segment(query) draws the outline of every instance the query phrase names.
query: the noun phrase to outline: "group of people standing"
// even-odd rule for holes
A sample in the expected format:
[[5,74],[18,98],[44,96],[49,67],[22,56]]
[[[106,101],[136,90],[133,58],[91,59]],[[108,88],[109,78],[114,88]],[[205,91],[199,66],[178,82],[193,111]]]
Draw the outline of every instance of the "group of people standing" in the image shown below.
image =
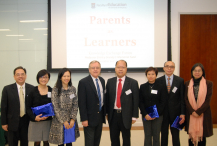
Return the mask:
[[[28,141],[35,141],[34,146],[39,146],[41,141],[47,146],[51,143],[63,146],[64,142],[63,124],[67,130],[75,126],[75,138],[80,136],[77,119],[77,113],[79,108],[81,121],[83,126],[85,146],[99,146],[102,133],[102,128],[107,119],[109,125],[111,146],[120,146],[120,131],[122,134],[123,142],[123,146],[130,146],[131,127],[136,121],[139,116],[139,109],[141,111],[145,137],[144,142],[144,146],[168,146],[168,131],[171,130],[173,146],[180,146],[179,130],[171,126],[177,116],[181,118],[179,124],[185,124],[185,129],[189,135],[189,146],[197,145],[202,146],[206,146],[206,137],[213,135],[211,110],[210,104],[212,93],[212,82],[205,79],[205,71],[203,65],[198,63],[193,66],[191,72],[191,79],[184,84],[184,80],[173,74],[176,65],[171,61],[165,62],[164,67],[165,75],[157,79],[158,72],[157,68],[149,67],[145,72],[148,81],[139,87],[137,81],[127,76],[127,62],[123,60],[118,60],[115,65],[115,69],[116,77],[109,78],[105,86],[105,80],[99,76],[101,72],[101,64],[97,61],[91,61],[89,64],[89,75],[79,81],[77,96],[76,89],[72,84],[71,79],[71,71],[66,68],[60,69],[57,81],[53,89],[47,85],[50,78],[50,73],[46,70],[39,71],[36,78],[39,85],[35,87],[29,84],[25,83],[26,75],[26,70],[22,67],[18,67],[14,69],[14,78],[16,83],[5,86],[2,92],[1,109],[1,118],[2,128],[8,132],[8,138],[9,146],[17,146],[19,139],[21,146],[28,146]],[[46,104],[51,102],[53,104],[55,116],[51,117],[40,117],[43,115],[34,115],[31,108]],[[146,109],[152,105],[156,105],[159,116],[158,118],[152,118],[149,114]],[[66,146],[72,146],[72,143],[67,143]]]
[[[172,142],[173,146],[180,146],[179,130],[171,126],[178,115],[181,119],[179,122],[180,125],[185,124],[185,129],[189,135],[189,146],[206,146],[206,137],[213,136],[212,119],[210,104],[213,90],[213,83],[205,79],[205,69],[201,63],[197,63],[192,67],[191,72],[191,79],[184,84],[184,80],[182,78],[175,75],[173,73],[175,69],[175,63],[171,61],[166,61],[163,68],[166,74],[161,77],[157,78],[158,72],[157,68],[150,67],[145,71],[148,81],[140,86],[140,99],[139,106],[143,119],[145,137],[144,146],[168,146],[168,129],[170,129],[172,137]],[[156,105],[159,116],[159,118],[151,118],[145,109],[154,105]],[[161,142],[160,139],[160,132],[161,134]]]
[[[28,141],[34,141],[34,146],[40,146],[42,140],[44,146],[49,146],[49,143],[58,144],[56,145],[63,146],[64,141],[64,137],[63,124],[66,129],[72,128],[75,124],[75,138],[80,136],[77,120],[78,104],[78,98],[76,94],[76,88],[72,86],[71,77],[71,71],[66,68],[60,69],[56,83],[53,89],[49,86],[47,84],[50,78],[50,73],[46,70],[40,70],[37,75],[36,79],[38,83],[38,86],[33,86],[25,82],[27,75],[26,69],[20,66],[14,69],[14,78],[16,83],[9,85],[5,86],[2,92],[1,109],[1,121],[2,127],[8,134],[8,142],[9,146],[18,146],[18,140],[20,140],[20,146],[28,146]],[[42,114],[35,116],[31,108],[36,107],[47,104],[48,103],[52,103],[55,112],[55,116],[51,117],[42,117]],[[67,146],[72,146],[72,143],[68,143]]]

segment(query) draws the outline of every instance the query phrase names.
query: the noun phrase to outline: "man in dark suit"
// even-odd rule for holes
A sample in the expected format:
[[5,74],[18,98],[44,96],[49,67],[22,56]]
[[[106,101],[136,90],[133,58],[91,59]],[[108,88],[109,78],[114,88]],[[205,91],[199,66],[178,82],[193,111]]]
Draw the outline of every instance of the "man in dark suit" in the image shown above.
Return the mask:
[[84,131],[85,142],[85,146],[99,146],[102,132],[102,126],[104,122],[105,124],[105,109],[104,100],[105,82],[103,78],[99,76],[101,71],[101,66],[99,62],[97,61],[91,61],[89,65],[89,71],[90,75],[84,78],[79,81],[78,90],[78,102],[80,114],[80,116],[82,123]]
[[110,131],[111,146],[120,146],[120,138],[119,140],[120,131],[122,132],[123,142],[123,146],[129,146],[131,145],[130,138],[130,133],[131,125],[135,123],[138,116],[139,94],[138,82],[135,80],[126,76],[127,70],[127,62],[123,60],[118,60],[116,64],[115,70],[117,77],[112,78],[108,79],[106,87],[106,111],[108,115],[107,119],[108,119]]
[[28,131],[29,119],[26,113],[25,106],[25,100],[29,93],[34,87],[32,85],[25,83],[26,77],[26,69],[20,66],[14,69],[14,78],[16,82],[16,83],[5,86],[2,92],[1,109],[1,120],[2,128],[6,131],[8,131],[8,140],[9,146],[17,146],[18,144],[18,140],[20,140],[20,145],[23,146],[28,146]]
[[167,92],[167,101],[163,115],[163,119],[161,131],[161,146],[168,146],[168,128],[170,124],[170,129],[172,137],[172,140],[173,146],[180,146],[179,131],[178,129],[171,127],[172,124],[176,118],[178,116],[183,119],[178,123],[183,124],[185,120],[185,111],[184,92],[184,79],[181,78],[173,74],[173,73],[175,69],[175,64],[171,61],[167,61],[166,63],[165,61],[164,67],[165,75],[157,79],[157,82],[161,83],[164,87],[164,91],[165,89]]

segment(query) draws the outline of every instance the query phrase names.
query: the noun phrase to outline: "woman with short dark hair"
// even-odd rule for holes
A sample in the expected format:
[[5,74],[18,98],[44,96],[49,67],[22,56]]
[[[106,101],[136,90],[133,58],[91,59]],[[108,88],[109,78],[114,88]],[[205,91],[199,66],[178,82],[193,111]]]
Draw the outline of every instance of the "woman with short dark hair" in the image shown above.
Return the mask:
[[[144,146],[160,146],[160,134],[161,126],[163,119],[163,113],[166,102],[166,90],[164,90],[162,85],[158,83],[155,82],[157,77],[158,72],[157,68],[150,67],[145,71],[146,77],[147,75],[148,82],[145,83],[140,86],[140,92],[139,97],[140,95],[140,100],[139,107],[141,111],[145,135]],[[150,116],[150,114],[147,109],[155,105],[156,105],[158,114],[159,114],[159,118],[155,118]],[[153,137],[153,142],[152,140]]]
[[[64,68],[59,71],[59,72],[56,84],[54,88],[53,88],[51,100],[54,107],[55,116],[54,116],[52,121],[51,128],[49,136],[49,142],[54,144],[58,144],[59,146],[63,146],[64,144],[64,133],[63,124],[67,130],[73,127],[75,122],[76,122],[75,126],[75,138],[79,137],[80,135],[77,121],[78,103],[78,98],[76,94],[76,89],[73,85],[72,87],[71,76],[71,72],[68,68]],[[72,146],[72,143],[67,143],[66,146]]]
[[50,73],[46,70],[44,69],[39,71],[36,77],[36,79],[39,85],[34,87],[34,88],[29,94],[26,99],[26,109],[27,113],[30,118],[30,121],[28,131],[28,140],[30,141],[34,141],[34,146],[40,146],[40,142],[43,141],[44,145],[45,146],[49,146],[48,140],[52,117],[42,117],[41,118],[42,114],[38,115],[34,115],[32,111],[31,107],[35,107],[43,105],[49,103],[51,103],[51,95],[52,89],[49,85],[48,87],[47,84],[50,78]]
[[210,104],[211,99],[213,90],[213,84],[212,82],[205,79],[205,71],[203,66],[201,63],[197,63],[192,67],[191,72],[191,80],[187,81],[185,84],[185,91],[186,113],[186,124],[185,129],[189,135],[189,146],[193,146],[196,145],[201,146],[205,146],[206,144],[206,137],[209,137],[213,135],[212,118]]

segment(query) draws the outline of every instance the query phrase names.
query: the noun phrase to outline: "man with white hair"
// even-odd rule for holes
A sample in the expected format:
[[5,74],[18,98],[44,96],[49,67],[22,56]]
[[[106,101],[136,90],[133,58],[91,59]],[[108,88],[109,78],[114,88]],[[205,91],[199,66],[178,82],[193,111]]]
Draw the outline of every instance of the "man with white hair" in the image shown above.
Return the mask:
[[79,81],[78,90],[78,102],[80,114],[80,116],[82,123],[84,131],[85,142],[85,146],[99,146],[102,132],[102,126],[104,122],[105,124],[105,111],[104,100],[105,82],[103,78],[99,76],[101,71],[101,66],[99,62],[95,60],[90,62],[89,67],[89,73],[91,74],[84,78]]

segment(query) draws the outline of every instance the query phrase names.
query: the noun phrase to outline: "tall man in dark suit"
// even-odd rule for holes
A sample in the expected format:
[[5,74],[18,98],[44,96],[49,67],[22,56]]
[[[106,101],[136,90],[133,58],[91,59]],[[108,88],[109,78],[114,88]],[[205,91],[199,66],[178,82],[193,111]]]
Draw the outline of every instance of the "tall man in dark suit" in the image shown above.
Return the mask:
[[180,124],[184,123],[185,119],[185,111],[184,92],[184,80],[181,78],[173,74],[173,73],[175,69],[175,64],[171,61],[167,61],[166,63],[165,61],[164,67],[165,75],[157,79],[157,82],[163,84],[164,88],[167,92],[167,102],[163,115],[163,119],[161,131],[161,146],[168,146],[168,128],[170,124],[170,129],[172,137],[172,140],[173,146],[180,146],[179,131],[178,129],[171,127],[172,124],[176,118],[178,116],[183,119],[179,122]]
[[25,83],[26,77],[26,69],[20,66],[14,69],[14,78],[16,82],[16,83],[5,86],[2,92],[1,109],[1,120],[2,128],[6,131],[8,131],[8,140],[9,146],[17,146],[18,144],[18,140],[20,140],[20,145],[23,146],[28,146],[28,131],[29,119],[26,113],[25,106],[25,100],[29,93],[34,87],[32,85]]
[[89,71],[90,75],[84,78],[79,81],[78,90],[78,102],[80,114],[80,116],[82,123],[84,131],[85,142],[85,146],[99,146],[102,132],[102,126],[104,122],[105,124],[105,109],[104,100],[105,82],[103,78],[99,76],[101,71],[101,66],[99,62],[97,61],[91,61],[89,65]]
[[120,146],[120,138],[119,140],[120,131],[122,132],[123,142],[123,146],[129,146],[131,145],[130,138],[130,133],[131,125],[135,123],[138,116],[139,94],[138,82],[135,80],[126,76],[127,70],[127,62],[123,60],[118,60],[116,64],[115,70],[117,77],[112,78],[108,79],[106,87],[106,111],[108,115],[108,119],[110,131],[110,137],[112,146]]

